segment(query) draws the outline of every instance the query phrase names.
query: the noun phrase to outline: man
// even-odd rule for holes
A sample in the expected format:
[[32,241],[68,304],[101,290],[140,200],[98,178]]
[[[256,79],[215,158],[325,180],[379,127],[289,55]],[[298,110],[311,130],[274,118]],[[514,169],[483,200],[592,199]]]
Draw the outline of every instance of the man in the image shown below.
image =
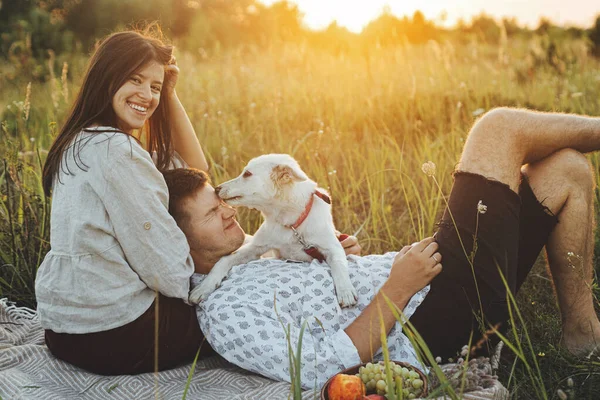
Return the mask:
[[[276,379],[290,380],[287,369],[288,344],[285,330],[289,329],[291,347],[295,350],[303,321],[308,321],[302,348],[302,385],[308,387],[351,365],[369,360],[381,346],[380,323],[387,334],[393,356],[416,364],[417,349],[408,341],[383,298],[383,292],[409,319],[435,356],[449,357],[466,344],[472,334],[475,342],[481,337],[481,329],[496,325],[505,330],[508,318],[505,283],[513,294],[519,289],[541,250],[545,246],[561,312],[564,349],[580,356],[594,350],[600,340],[600,324],[593,308],[592,282],[594,176],[583,153],[600,149],[600,119],[572,115],[540,113],[523,110],[499,108],[484,115],[472,128],[462,154],[446,211],[435,237],[404,248],[396,255],[350,257],[350,270],[353,284],[360,285],[358,306],[348,310],[333,309],[323,312],[334,289],[326,267],[316,262],[295,265],[284,260],[262,260],[233,268],[224,284],[200,306],[198,313],[202,329],[213,347],[228,360],[248,369]],[[236,250],[244,242],[244,234],[235,220],[235,211],[220,201],[213,189],[199,172],[178,170],[165,175],[171,194],[170,209],[188,239],[197,272],[206,274],[219,258]],[[469,260],[476,224],[478,249],[472,264]],[[443,257],[443,272],[438,259],[433,256],[437,250]],[[183,177],[200,176],[193,185]],[[314,280],[322,285],[316,291],[309,286]],[[572,263],[569,254],[577,255],[580,262]],[[488,206],[485,211],[478,204]]]

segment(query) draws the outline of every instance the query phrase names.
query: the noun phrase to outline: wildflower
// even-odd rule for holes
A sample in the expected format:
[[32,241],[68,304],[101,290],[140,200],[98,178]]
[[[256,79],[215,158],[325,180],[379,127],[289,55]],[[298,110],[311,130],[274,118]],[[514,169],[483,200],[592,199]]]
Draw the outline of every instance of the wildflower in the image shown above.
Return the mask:
[[557,389],[557,393],[558,397],[562,400],[567,400],[568,398],[567,394],[561,389]]
[[29,138],[30,142],[34,143],[36,139],[34,137],[30,137],[30,140]]
[[482,203],[482,200],[480,200],[477,205],[477,212],[480,214],[485,214],[487,211],[487,206]]
[[206,118],[208,118],[209,114],[208,116],[208,113],[204,113],[203,117]]
[[432,177],[435,175],[436,170],[436,166],[432,161],[428,161],[422,165],[422,170],[427,176]]
[[568,378],[567,383],[567,384],[569,387],[573,387],[574,386],[574,382],[572,378]]
[[435,362],[438,364],[440,364],[442,361],[441,356],[440,358],[439,356],[435,358]]
[[30,108],[31,90],[31,82],[29,82],[27,86],[26,93],[25,102],[23,107],[24,117],[23,117],[25,121],[27,121],[29,117]]
[[321,128],[318,132],[319,135],[322,135],[324,132]]
[[255,108],[256,107],[256,103],[252,102],[250,105],[250,108]]
[[456,107],[458,109],[462,108],[462,102],[460,101],[458,101]]
[[473,117],[474,116],[478,116],[484,113],[485,111],[485,109],[481,108],[479,108],[472,112]]
[[571,94],[571,98],[577,98],[583,96],[583,93],[581,92],[576,92]]
[[540,357],[544,357],[545,355],[545,353],[543,352],[539,352],[538,355]]

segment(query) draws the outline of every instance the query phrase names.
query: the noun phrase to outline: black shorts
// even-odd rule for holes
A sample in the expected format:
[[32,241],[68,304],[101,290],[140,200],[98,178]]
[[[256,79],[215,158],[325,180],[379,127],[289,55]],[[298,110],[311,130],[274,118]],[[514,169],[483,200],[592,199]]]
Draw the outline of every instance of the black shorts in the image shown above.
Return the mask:
[[[172,368],[179,365],[192,362],[199,348],[201,349],[199,359],[215,354],[199,328],[195,307],[187,305],[180,299],[171,298],[158,294],[158,325],[156,321],[156,299],[147,311],[135,320],[123,326],[101,332],[82,334],[56,333],[50,330],[45,330],[45,340],[49,349],[56,357],[93,373],[104,375],[131,375],[155,371],[155,361],[159,371]],[[155,350],[159,351],[155,359]]]
[[[557,217],[539,202],[524,176],[517,194],[505,184],[473,173],[457,172],[448,202],[452,217],[446,208],[435,237],[442,257],[443,271],[431,281],[431,291],[409,320],[427,344],[434,357],[441,356],[444,360],[457,355],[472,335],[471,344],[476,344],[482,337],[482,332],[499,323],[499,331],[506,332],[508,316],[506,287],[515,295],[532,267],[558,221]],[[485,354],[498,338],[492,334],[489,341],[482,345],[478,354]],[[474,236],[477,228],[477,246],[472,269],[467,257],[473,252]],[[480,200],[487,206],[487,212],[478,215],[477,207]],[[460,233],[461,242],[457,236],[457,226]],[[505,286],[500,271],[506,280]]]

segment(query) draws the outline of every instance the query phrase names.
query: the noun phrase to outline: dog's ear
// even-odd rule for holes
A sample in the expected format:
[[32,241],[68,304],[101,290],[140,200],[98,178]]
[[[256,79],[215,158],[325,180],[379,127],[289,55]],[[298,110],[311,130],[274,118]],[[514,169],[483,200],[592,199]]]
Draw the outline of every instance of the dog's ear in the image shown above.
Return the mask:
[[309,179],[299,167],[287,165],[283,165],[279,164],[272,168],[271,178],[277,186],[283,186],[291,183],[294,181],[300,182]]

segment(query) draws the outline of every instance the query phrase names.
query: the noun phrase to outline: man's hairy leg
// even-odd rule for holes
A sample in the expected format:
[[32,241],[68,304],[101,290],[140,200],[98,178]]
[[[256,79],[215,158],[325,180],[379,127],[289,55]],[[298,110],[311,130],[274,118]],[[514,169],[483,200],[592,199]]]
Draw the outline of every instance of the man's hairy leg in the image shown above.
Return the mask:
[[544,113],[520,109],[498,108],[487,113],[474,124],[466,141],[458,170],[476,173],[505,183],[516,192],[520,181],[520,170],[522,165],[539,161],[563,148],[571,148],[583,153],[600,150],[600,118],[581,116],[570,114]]
[[553,281],[561,315],[563,332],[562,345],[570,352],[577,355],[586,355],[600,345],[600,323],[594,309],[594,300],[591,288],[593,280],[594,217],[593,196],[595,181],[589,162],[582,154],[569,148],[555,153],[540,161],[523,167],[523,174],[527,177],[536,197],[558,217],[559,222],[550,235],[546,248],[550,272]]

